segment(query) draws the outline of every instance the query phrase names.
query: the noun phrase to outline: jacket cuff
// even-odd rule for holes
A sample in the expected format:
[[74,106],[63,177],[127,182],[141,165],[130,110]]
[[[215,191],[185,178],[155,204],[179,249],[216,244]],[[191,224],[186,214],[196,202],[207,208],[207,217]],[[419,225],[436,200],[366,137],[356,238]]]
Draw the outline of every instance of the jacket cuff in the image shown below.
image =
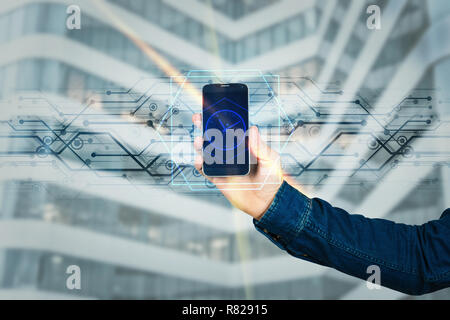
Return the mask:
[[257,230],[259,231],[267,237],[279,247],[285,249],[292,239],[297,236],[299,232],[303,229],[306,219],[311,210],[311,200],[294,188],[290,186],[287,182],[283,182],[268,210],[259,221],[254,219],[253,222]]

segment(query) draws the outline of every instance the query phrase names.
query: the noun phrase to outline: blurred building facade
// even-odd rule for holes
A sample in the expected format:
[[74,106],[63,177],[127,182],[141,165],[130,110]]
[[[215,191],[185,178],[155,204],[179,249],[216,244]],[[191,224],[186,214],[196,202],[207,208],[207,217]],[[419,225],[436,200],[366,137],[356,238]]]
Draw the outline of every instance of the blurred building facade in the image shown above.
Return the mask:
[[[290,0],[160,0],[62,1],[23,1],[2,2],[0,9],[0,98],[6,99],[18,92],[32,90],[70,97],[83,101],[96,91],[109,88],[127,88],[132,84],[125,75],[93,67],[100,60],[111,70],[124,67],[132,75],[167,76],[121,29],[121,23],[131,25],[139,37],[179,70],[205,69],[218,63],[225,68],[256,68],[284,76],[307,76],[331,87],[348,85],[375,99],[386,90],[390,79],[395,77],[428,37],[436,37],[432,28],[450,19],[450,9],[446,1],[398,0],[371,1],[331,0],[294,1]],[[108,199],[66,186],[11,179],[4,181],[1,188],[0,253],[0,297],[38,298],[163,299],[327,299],[350,298],[410,298],[388,290],[368,291],[363,282],[317,266],[295,260],[277,248],[254,230],[210,227],[186,216],[179,218],[154,209],[151,201],[158,201],[158,196],[139,206],[132,201]],[[381,215],[399,222],[418,224],[437,217],[448,201],[448,169],[438,167],[428,171],[403,197],[387,200],[392,202]],[[422,66],[419,82],[425,86],[448,86],[448,53],[429,48],[436,57]],[[367,7],[375,2],[382,10],[382,28],[375,36],[366,29]],[[82,11],[81,30],[66,29],[67,5],[77,3]],[[67,265],[80,265],[82,290],[67,290]],[[357,209],[363,201],[354,188],[343,188],[337,199]],[[208,199],[190,203],[187,196],[173,195],[174,199],[184,203],[166,210],[181,210],[188,206],[200,211]],[[450,292],[445,290],[424,298],[450,298]],[[217,200],[222,211],[232,211],[223,200]],[[373,189],[373,198],[382,197],[380,189]],[[443,117],[449,114],[442,106],[437,112]]]

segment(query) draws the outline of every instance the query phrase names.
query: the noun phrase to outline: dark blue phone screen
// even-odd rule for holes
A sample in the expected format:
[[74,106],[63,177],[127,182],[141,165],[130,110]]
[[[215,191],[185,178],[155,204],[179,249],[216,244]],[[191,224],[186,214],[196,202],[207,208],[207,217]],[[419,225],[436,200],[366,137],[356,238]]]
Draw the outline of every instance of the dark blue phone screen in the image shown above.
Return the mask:
[[204,173],[209,176],[222,176],[245,175],[249,173],[248,130],[249,126],[248,99],[248,89],[246,85],[242,84],[210,84],[203,87],[203,159],[204,157],[203,169]]

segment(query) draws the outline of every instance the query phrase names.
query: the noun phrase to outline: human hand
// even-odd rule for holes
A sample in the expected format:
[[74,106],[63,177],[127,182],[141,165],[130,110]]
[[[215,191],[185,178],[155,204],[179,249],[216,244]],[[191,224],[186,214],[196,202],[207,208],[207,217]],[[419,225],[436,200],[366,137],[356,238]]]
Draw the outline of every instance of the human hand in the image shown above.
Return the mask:
[[[273,150],[263,142],[256,126],[250,127],[249,138],[249,148],[251,153],[257,160],[256,166],[252,168],[250,174],[246,176],[214,177],[205,176],[202,170],[203,159],[202,155],[203,141],[203,137],[196,137],[194,141],[194,147],[198,154],[195,159],[195,168],[217,187],[230,202],[234,206],[250,215],[257,220],[261,219],[264,214],[272,202],[283,180],[279,154]],[[201,114],[193,114],[192,121],[196,127],[201,128]]]

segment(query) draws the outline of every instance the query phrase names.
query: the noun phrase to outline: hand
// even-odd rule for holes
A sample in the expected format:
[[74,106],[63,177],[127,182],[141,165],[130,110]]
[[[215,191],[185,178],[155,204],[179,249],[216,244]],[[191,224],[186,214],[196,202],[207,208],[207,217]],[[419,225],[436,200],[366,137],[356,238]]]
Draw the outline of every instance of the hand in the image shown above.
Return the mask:
[[[195,168],[217,187],[230,202],[234,206],[250,215],[257,220],[261,219],[264,214],[272,202],[283,180],[283,176],[280,161],[280,156],[263,142],[256,126],[250,127],[249,140],[249,148],[251,153],[257,160],[257,164],[251,171],[249,175],[245,176],[215,177],[209,177],[205,176],[202,170],[203,159],[202,155],[203,141],[203,137],[196,137],[194,141],[194,147],[198,154],[195,160]],[[201,128],[201,114],[194,114],[192,120],[195,126]]]

